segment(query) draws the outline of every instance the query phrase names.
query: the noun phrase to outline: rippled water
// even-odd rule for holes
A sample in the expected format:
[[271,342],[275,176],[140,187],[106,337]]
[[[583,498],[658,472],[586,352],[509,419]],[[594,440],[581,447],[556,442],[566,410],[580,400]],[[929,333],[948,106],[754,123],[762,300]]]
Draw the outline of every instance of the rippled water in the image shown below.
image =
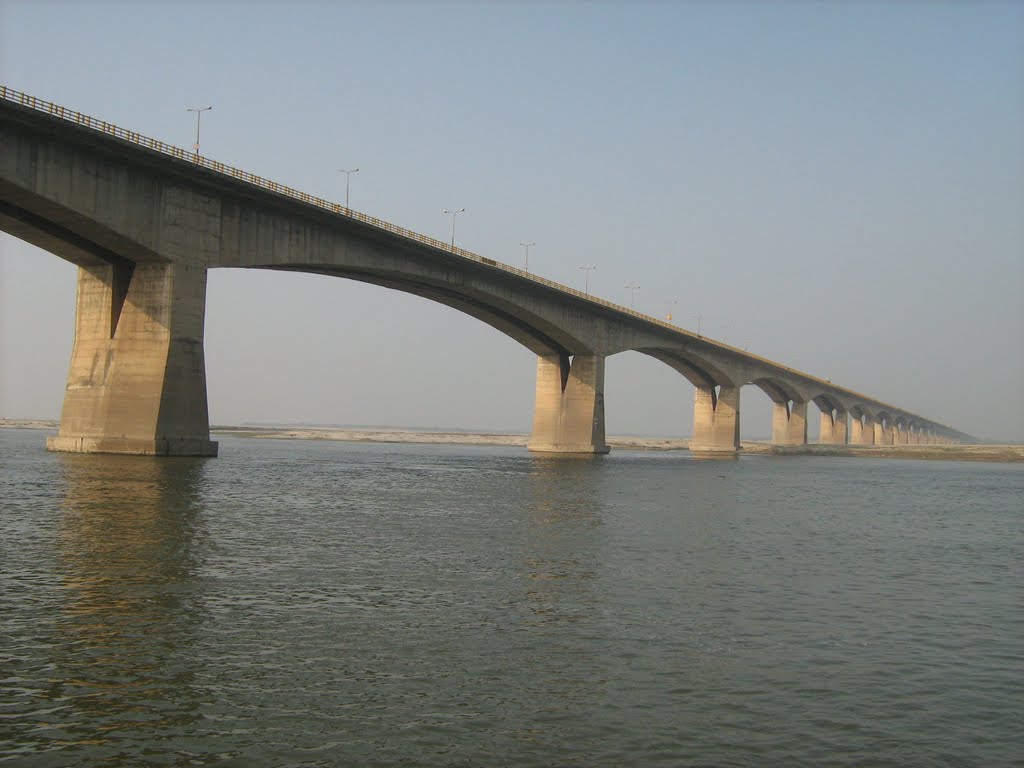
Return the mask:
[[223,439],[218,460],[176,460],[48,454],[40,432],[0,429],[0,763],[33,766],[631,765],[1020,765],[1023,754],[1024,584],[1021,571],[1024,471],[1016,465],[793,457],[749,457],[733,463],[695,463],[685,454],[625,453],[592,460],[542,459],[519,449]]

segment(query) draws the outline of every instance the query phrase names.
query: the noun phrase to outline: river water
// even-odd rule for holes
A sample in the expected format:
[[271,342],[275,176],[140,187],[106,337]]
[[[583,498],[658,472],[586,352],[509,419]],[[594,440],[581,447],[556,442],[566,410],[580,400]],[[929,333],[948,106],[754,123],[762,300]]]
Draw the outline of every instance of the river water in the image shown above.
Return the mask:
[[164,460],[46,453],[42,432],[0,429],[0,763],[29,766],[492,766],[1021,765],[1024,758],[1024,466],[846,458],[753,456],[726,463],[695,462],[685,453],[624,452],[593,459],[542,459],[519,448],[221,439],[221,458]]

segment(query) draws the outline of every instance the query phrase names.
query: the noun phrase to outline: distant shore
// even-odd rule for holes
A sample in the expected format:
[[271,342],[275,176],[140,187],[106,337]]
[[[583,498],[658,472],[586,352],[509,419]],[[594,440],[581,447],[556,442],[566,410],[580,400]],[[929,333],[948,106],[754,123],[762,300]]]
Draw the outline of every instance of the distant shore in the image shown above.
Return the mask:
[[[286,427],[269,426],[212,426],[211,435],[261,439],[329,440],[355,442],[525,446],[529,435],[515,433],[476,433],[457,431],[420,431],[384,428]],[[805,455],[1001,462],[1024,462],[1024,445],[917,445],[871,446],[810,444],[801,446],[773,446],[768,442],[743,441],[741,453],[749,455]],[[688,449],[688,440],[639,437],[609,437],[607,441],[610,447],[617,450],[662,451],[680,451]],[[0,419],[0,428],[58,431],[59,423],[52,420]]]

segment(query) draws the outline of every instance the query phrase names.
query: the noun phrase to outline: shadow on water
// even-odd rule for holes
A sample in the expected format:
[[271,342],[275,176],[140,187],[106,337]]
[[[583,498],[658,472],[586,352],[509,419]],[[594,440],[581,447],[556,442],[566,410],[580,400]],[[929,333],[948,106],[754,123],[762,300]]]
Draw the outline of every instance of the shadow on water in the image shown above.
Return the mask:
[[104,754],[113,761],[129,744],[174,736],[195,720],[199,702],[192,686],[196,666],[189,657],[197,624],[201,621],[195,576],[198,564],[197,541],[203,538],[199,509],[199,488],[204,469],[204,460],[134,457],[61,455],[63,494],[57,549],[57,569],[62,589],[53,647],[53,672],[48,698],[60,703],[59,736],[50,733],[52,739],[73,751],[78,746],[87,747],[91,760]]

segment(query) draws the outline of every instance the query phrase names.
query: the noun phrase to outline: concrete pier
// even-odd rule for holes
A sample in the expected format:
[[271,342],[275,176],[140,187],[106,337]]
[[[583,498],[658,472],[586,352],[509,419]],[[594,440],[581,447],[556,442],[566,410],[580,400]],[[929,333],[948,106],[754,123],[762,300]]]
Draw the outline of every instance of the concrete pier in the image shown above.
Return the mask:
[[784,402],[775,401],[773,405],[773,433],[772,444],[785,446],[792,445],[802,445],[807,443],[807,402],[790,401]]
[[532,436],[527,448],[534,452],[601,454],[610,452],[605,437],[604,394],[605,356],[594,354],[576,354],[571,360],[565,355],[538,356],[536,395]]
[[705,459],[727,459],[736,457],[740,446],[740,388],[723,386],[717,389],[709,386],[695,386],[693,436],[690,446],[690,451],[695,457]]
[[[819,442],[823,444],[842,445],[847,444],[848,432],[848,415],[846,411],[827,409],[820,412],[820,419]],[[854,421],[855,426],[859,426],[859,421]]]
[[47,440],[48,449],[61,451],[119,453],[170,456],[216,456],[217,444],[210,440],[203,349],[203,329],[206,271],[167,263],[136,264],[130,271],[107,265],[79,268],[75,337],[59,434]]

